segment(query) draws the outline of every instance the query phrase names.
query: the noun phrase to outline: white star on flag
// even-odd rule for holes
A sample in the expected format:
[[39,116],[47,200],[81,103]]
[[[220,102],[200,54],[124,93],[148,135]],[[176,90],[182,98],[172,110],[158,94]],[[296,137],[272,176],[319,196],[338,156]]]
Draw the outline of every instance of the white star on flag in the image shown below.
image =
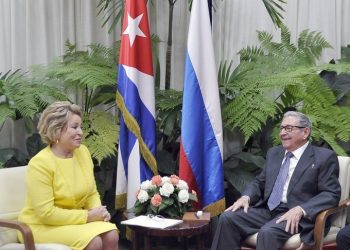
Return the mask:
[[129,36],[130,47],[132,47],[133,44],[135,40],[136,36],[146,37],[146,36],[139,27],[140,22],[143,16],[143,14],[142,14],[138,16],[134,19],[128,14],[128,25],[124,32],[121,34],[128,34]]

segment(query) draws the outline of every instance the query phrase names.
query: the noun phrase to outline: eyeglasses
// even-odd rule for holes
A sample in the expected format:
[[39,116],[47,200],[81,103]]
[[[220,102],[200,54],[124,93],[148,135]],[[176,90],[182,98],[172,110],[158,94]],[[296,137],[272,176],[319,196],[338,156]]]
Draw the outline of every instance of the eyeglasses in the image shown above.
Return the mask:
[[295,126],[291,125],[287,125],[285,126],[280,126],[280,130],[281,132],[284,128],[286,132],[291,132],[295,129],[294,128],[302,129],[303,128],[307,128],[303,126]]

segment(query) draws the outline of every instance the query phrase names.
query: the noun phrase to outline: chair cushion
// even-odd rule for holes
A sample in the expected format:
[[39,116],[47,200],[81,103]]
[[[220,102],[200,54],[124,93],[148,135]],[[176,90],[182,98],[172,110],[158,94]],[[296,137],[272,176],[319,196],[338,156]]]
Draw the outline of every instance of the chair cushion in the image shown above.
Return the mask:
[[17,233],[15,229],[0,227],[0,250],[2,246],[7,244],[10,243],[14,243],[18,242],[17,235]]
[[11,168],[5,168],[1,169],[0,180],[0,195],[1,199],[0,206],[0,218],[3,219],[15,220],[16,219],[24,204],[26,189],[25,179],[25,175],[27,167],[15,167]]
[[334,243],[336,240],[337,233],[339,232],[341,228],[334,226],[333,225],[330,229],[330,230],[324,239],[323,244],[326,245],[332,243]]
[[[301,245],[300,234],[295,234],[285,243],[282,249],[285,250],[295,249],[299,247]],[[324,244],[327,244],[335,242],[336,236],[340,229],[341,228],[335,227],[331,227],[329,232],[325,238],[324,239]],[[249,246],[254,248],[257,241],[257,237],[258,233],[255,234],[250,236],[245,239],[244,244],[245,245]]]
[[[26,191],[25,179],[25,175],[27,167],[25,165],[24,167],[2,168],[0,174],[0,195],[1,199],[0,206],[0,218],[8,220],[17,220],[18,215],[24,204],[25,195]],[[0,247],[9,243],[18,243],[17,234],[15,229],[0,227]]]
[[[35,244],[35,246],[36,250],[71,250],[71,248],[67,246],[60,244],[51,243],[49,244]],[[25,250],[24,244],[16,243],[9,243],[11,244],[7,244],[0,247],[0,250]]]
[[[339,166],[339,182],[341,186],[341,196],[340,200],[344,200],[344,199],[348,198],[349,194],[350,184],[349,179],[350,181],[350,157],[340,156],[338,156]],[[347,211],[345,208],[344,210],[339,212],[336,216],[332,216],[331,218],[332,222],[332,226],[341,227],[345,225],[347,215]]]
[[[4,168],[0,170],[0,195],[1,199],[0,206],[0,218],[10,220],[17,220],[18,215],[22,208],[24,204],[26,189],[25,179],[25,175],[27,167],[25,166],[22,167]],[[17,235],[17,231],[14,229],[0,227],[0,250],[25,250],[24,244],[18,243]],[[52,243],[47,244],[35,244],[37,250],[71,250],[71,248],[65,245]]]

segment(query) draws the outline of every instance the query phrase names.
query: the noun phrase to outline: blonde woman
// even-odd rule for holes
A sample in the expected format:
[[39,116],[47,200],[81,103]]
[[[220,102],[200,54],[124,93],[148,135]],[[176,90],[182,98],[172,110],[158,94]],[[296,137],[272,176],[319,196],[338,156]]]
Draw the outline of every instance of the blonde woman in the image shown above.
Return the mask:
[[[101,205],[100,197],[97,191],[93,171],[93,163],[88,149],[81,143],[83,132],[81,128],[82,118],[82,112],[77,105],[66,102],[55,102],[46,108],[39,119],[38,128],[42,141],[49,144],[29,161],[26,179],[28,189],[24,208],[19,216],[19,220],[29,225],[33,232],[35,243],[60,243],[68,246],[74,250],[118,250],[118,231],[115,225],[109,222],[111,218],[105,207]],[[20,234],[19,241],[23,241]]]

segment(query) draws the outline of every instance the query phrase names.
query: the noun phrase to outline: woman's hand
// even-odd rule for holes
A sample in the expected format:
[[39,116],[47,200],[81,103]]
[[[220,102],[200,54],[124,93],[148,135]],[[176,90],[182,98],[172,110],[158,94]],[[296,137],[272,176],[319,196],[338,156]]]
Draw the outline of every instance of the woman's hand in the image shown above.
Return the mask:
[[100,221],[109,221],[111,218],[110,213],[107,211],[106,206],[101,206],[99,207],[93,208],[88,210],[88,215],[87,222]]

